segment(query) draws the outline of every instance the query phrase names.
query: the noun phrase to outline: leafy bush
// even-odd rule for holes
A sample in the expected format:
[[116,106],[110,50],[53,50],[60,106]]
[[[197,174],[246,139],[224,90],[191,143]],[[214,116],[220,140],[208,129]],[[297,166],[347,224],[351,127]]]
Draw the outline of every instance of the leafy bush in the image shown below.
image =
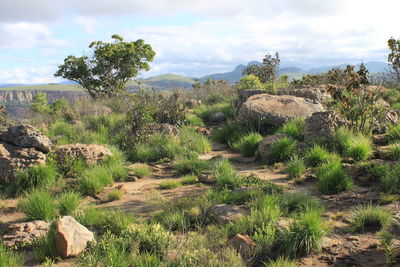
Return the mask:
[[81,201],[81,196],[78,192],[72,191],[68,191],[61,193],[59,197],[58,198],[58,208],[60,215],[72,215],[77,209]]
[[3,243],[4,242],[0,242],[0,266],[15,267],[20,267],[24,266],[24,258],[22,254],[12,251],[6,247]]
[[57,208],[55,201],[52,195],[48,192],[41,190],[35,190],[27,194],[25,198],[19,202],[19,206],[26,215],[30,220],[41,220],[50,221],[56,216]]
[[188,174],[190,173],[195,174],[199,174],[208,169],[209,165],[208,161],[197,159],[192,159],[186,158],[188,159],[182,159],[175,162],[174,167],[174,168],[178,174],[182,175],[183,174]]
[[194,184],[197,182],[197,177],[194,175],[187,175],[182,177],[181,178],[181,182],[183,185],[187,185]]
[[109,201],[109,202],[121,199],[123,195],[123,191],[118,189],[114,189],[110,191],[107,196],[107,201]]
[[305,162],[307,166],[312,167],[316,167],[333,159],[337,158],[337,156],[336,155],[329,152],[323,147],[319,145],[314,145],[312,148],[307,151],[304,157]]
[[159,188],[164,190],[169,189],[177,188],[177,187],[181,186],[181,183],[177,181],[172,181],[173,180],[169,181],[164,181],[159,184]]
[[137,163],[133,165],[131,169],[137,177],[142,178],[144,178],[150,175],[152,171],[151,167],[149,165],[141,163]]
[[300,214],[294,222],[290,224],[289,229],[283,232],[282,237],[281,250],[286,256],[291,257],[299,257],[307,255],[314,251],[320,251],[323,237],[328,233],[328,229],[323,220],[321,216],[320,212],[314,211],[307,211]]
[[251,133],[247,133],[249,134],[243,136],[237,141],[231,145],[234,148],[239,151],[244,156],[254,156],[257,150],[258,150],[258,146],[259,142],[263,140],[263,138],[259,133],[255,133],[253,132]]
[[294,139],[299,141],[303,141],[304,139],[304,126],[305,122],[304,118],[296,118],[284,124],[280,130],[281,133],[285,134],[290,137]]
[[242,76],[236,86],[238,93],[239,93],[242,91],[249,89],[264,89],[264,87],[263,83],[261,83],[259,78],[256,75],[252,74]]
[[107,166],[96,165],[88,169],[83,172],[81,177],[78,181],[79,189],[83,194],[94,195],[101,192],[105,186],[113,184],[114,180]]
[[376,231],[387,228],[392,225],[393,221],[393,214],[389,211],[385,210],[380,207],[369,204],[370,205],[365,205],[356,207],[352,214],[350,221],[350,226],[353,231]]
[[292,158],[287,164],[286,169],[285,167],[285,172],[288,174],[289,178],[298,178],[302,176],[305,172],[306,171],[306,167],[303,159],[296,155],[292,157]]
[[317,187],[322,193],[327,194],[336,194],[343,191],[348,189],[352,186],[352,182],[346,172],[342,167],[339,161],[332,161],[322,165],[317,172],[318,181],[317,183]]
[[393,143],[389,145],[389,153],[392,159],[396,160],[400,160],[400,142],[395,142],[397,143]]
[[267,157],[267,161],[271,164],[288,160],[290,157],[294,155],[296,148],[296,141],[290,138],[285,137],[279,140],[270,147]]
[[[396,164],[391,170],[388,164],[383,165],[383,164],[378,167],[378,165],[373,169],[376,176],[378,174],[381,182],[381,186],[384,192],[395,194],[400,192],[400,164]],[[382,171],[382,173],[378,173],[378,171]]]
[[238,185],[240,181],[240,177],[237,173],[233,166],[231,164],[227,159],[223,159],[216,162],[213,170],[213,174],[216,180],[217,185],[221,188],[230,188],[230,189],[234,188]]

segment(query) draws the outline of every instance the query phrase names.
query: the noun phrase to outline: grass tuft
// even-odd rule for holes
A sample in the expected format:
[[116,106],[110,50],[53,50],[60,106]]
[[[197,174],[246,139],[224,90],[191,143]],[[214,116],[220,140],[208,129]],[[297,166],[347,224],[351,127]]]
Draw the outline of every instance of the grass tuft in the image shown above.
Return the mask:
[[286,169],[285,167],[285,172],[288,174],[289,178],[299,178],[304,174],[306,170],[306,166],[305,165],[304,160],[297,155],[296,155],[291,158],[291,159],[287,164]]
[[26,195],[24,199],[19,202],[19,207],[26,215],[30,220],[38,220],[51,221],[56,215],[57,211],[57,207],[54,200],[53,196],[48,192],[38,189],[33,191]]
[[318,170],[317,173],[318,180],[317,184],[317,188],[324,194],[336,194],[345,190],[349,189],[352,185],[352,181],[346,172],[342,167],[340,161],[332,161],[322,165]]
[[369,231],[375,232],[388,227],[392,225],[393,221],[393,214],[389,211],[385,210],[378,206],[369,204],[367,205],[358,206],[353,212],[350,221],[350,227],[352,231],[360,232]]
[[235,149],[239,151],[243,156],[254,156],[256,152],[258,149],[258,145],[261,140],[262,142],[263,137],[258,133],[253,132],[248,134],[241,137],[238,141],[234,142],[231,146]]

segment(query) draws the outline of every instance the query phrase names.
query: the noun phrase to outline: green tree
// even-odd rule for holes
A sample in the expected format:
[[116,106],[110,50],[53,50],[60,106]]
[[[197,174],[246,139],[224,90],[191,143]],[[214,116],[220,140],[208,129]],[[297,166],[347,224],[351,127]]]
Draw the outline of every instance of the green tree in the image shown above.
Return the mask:
[[247,89],[264,89],[264,85],[261,83],[259,79],[256,75],[251,74],[249,75],[243,76],[239,81],[236,86],[238,92],[240,92]]
[[56,77],[62,77],[77,82],[85,88],[93,98],[102,95],[108,96],[119,95],[126,91],[126,83],[131,79],[137,76],[141,70],[149,71],[150,67],[149,62],[153,61],[155,54],[151,46],[140,39],[136,41],[129,42],[125,42],[121,36],[113,34],[112,39],[115,41],[108,43],[98,41],[92,42],[89,47],[93,50],[90,56],[77,57],[70,55],[64,60],[64,64],[60,65],[58,70],[55,74]]
[[51,112],[51,108],[47,100],[47,94],[45,93],[40,92],[33,97],[33,102],[31,106],[31,107],[34,112],[45,113],[49,113]]
[[247,67],[244,72],[247,75],[253,74],[253,75],[257,76],[262,83],[264,83],[276,80],[278,76],[278,72],[280,64],[280,62],[279,53],[275,53],[274,57],[273,55],[268,54],[265,56],[261,65],[255,65],[257,64],[247,66]]
[[390,50],[390,52],[388,56],[388,60],[392,76],[396,81],[398,84],[400,81],[400,39],[398,40],[397,40],[392,37],[388,40],[388,46]]

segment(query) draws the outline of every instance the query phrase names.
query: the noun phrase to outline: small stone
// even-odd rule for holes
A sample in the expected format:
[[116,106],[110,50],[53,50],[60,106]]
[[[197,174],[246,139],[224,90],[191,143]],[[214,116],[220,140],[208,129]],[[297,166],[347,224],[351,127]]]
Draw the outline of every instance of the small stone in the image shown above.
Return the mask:
[[240,253],[242,257],[247,258],[251,257],[254,252],[254,249],[256,246],[255,242],[247,235],[236,234],[236,235],[229,240],[228,240],[227,244],[232,247],[238,252]]
[[210,214],[213,215],[218,222],[222,224],[227,224],[227,223],[236,221],[243,217],[244,217],[244,212],[242,208],[235,206],[225,204],[222,204],[211,207]]

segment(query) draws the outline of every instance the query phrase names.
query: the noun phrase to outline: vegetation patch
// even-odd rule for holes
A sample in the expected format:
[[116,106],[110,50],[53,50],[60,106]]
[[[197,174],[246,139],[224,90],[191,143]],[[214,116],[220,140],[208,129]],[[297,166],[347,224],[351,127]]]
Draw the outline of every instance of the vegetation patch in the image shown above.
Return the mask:
[[367,204],[369,205],[359,206],[353,211],[350,221],[350,226],[353,231],[361,232],[368,231],[378,231],[386,228],[392,225],[393,221],[393,214],[390,212],[378,206],[373,206],[375,205]]
[[258,149],[258,146],[259,142],[263,140],[263,137],[258,133],[254,133],[254,132],[243,136],[237,141],[231,145],[234,149],[238,150],[243,156],[254,156]]
[[321,165],[317,172],[318,181],[317,184],[317,188],[324,194],[336,194],[345,190],[351,188],[352,184],[352,180],[351,180],[339,161],[332,161]]

